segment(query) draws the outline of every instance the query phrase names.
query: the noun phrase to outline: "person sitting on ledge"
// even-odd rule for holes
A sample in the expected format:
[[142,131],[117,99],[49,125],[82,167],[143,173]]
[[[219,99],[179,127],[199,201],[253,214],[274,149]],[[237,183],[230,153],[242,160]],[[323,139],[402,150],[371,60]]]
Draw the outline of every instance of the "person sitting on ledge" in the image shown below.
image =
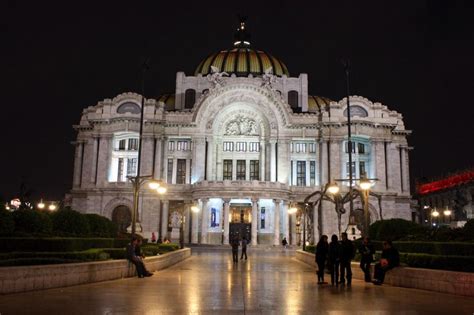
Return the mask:
[[130,244],[127,245],[127,253],[126,251],[127,258],[130,262],[134,264],[136,268],[138,277],[141,278],[145,277],[149,277],[153,275],[153,273],[148,272],[146,269],[141,256],[141,252],[139,246],[139,242],[141,242],[137,236],[133,236]]
[[374,273],[374,278],[373,283],[376,285],[380,285],[384,282],[385,274],[387,271],[396,267],[399,266],[399,253],[397,249],[393,247],[392,241],[383,241],[383,249],[381,257],[379,263],[375,264]]

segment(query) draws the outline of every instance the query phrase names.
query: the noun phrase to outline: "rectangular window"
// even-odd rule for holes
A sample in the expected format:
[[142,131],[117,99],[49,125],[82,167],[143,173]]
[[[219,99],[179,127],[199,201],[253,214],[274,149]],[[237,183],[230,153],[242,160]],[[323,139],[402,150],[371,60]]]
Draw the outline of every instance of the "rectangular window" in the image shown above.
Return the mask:
[[361,154],[365,154],[365,145],[362,143],[357,143],[358,149],[358,153]]
[[315,153],[316,151],[316,144],[314,143],[309,143],[308,146],[308,152],[311,153]]
[[259,160],[250,160],[250,180],[259,180]]
[[[356,163],[354,162],[352,162],[352,177],[355,178],[356,178]],[[349,178],[349,162],[346,162],[346,170],[347,178]]]
[[265,229],[265,209],[266,211],[265,207],[261,207],[260,224],[260,229]]
[[310,185],[313,186],[315,185],[316,173],[316,162],[314,161],[310,161]]
[[175,142],[173,141],[168,141],[168,151],[174,151],[175,149]]
[[188,141],[177,141],[177,150],[180,151],[188,151],[190,147],[190,142]]
[[189,166],[189,183],[193,183],[192,180],[192,159],[190,159]]
[[135,176],[137,173],[137,163],[138,159],[136,158],[128,158],[127,161],[127,176]]
[[289,171],[290,177],[290,183],[291,185],[295,184],[293,182],[294,175],[293,174],[293,165],[294,161],[292,160],[290,163],[290,173]]
[[[345,143],[345,153],[349,153],[349,143],[347,140]],[[351,145],[352,153],[355,153],[355,144],[352,140],[351,142],[352,146]]]
[[134,151],[138,150],[138,139],[136,138],[130,138],[128,141],[128,150],[130,150]]
[[223,151],[230,152],[232,152],[234,147],[234,143],[232,142],[224,142],[223,145]]
[[236,179],[239,180],[246,180],[246,160],[237,160]]
[[359,177],[366,177],[367,175],[366,173],[365,162],[361,161],[359,163],[359,175],[360,173]]
[[217,227],[219,226],[218,213],[216,208],[212,207],[211,210],[211,227]]
[[123,140],[119,140],[118,145],[118,150],[122,150],[121,151],[125,150],[126,146],[126,141],[124,138]]
[[117,181],[119,182],[123,181],[124,169],[124,160],[123,158],[119,158],[118,160]]
[[306,161],[297,161],[297,175],[296,173],[297,179],[297,186],[306,186]]
[[246,152],[246,142],[237,142],[236,145],[236,151],[239,152]]
[[232,180],[232,175],[233,161],[231,160],[223,160],[223,180]]
[[185,184],[186,182],[186,159],[178,159],[177,162],[177,170],[176,183],[179,184]]
[[167,166],[167,182],[168,184],[172,184],[173,168],[173,159],[168,159]]
[[250,142],[249,145],[249,152],[259,152],[260,150],[260,143],[258,142]]

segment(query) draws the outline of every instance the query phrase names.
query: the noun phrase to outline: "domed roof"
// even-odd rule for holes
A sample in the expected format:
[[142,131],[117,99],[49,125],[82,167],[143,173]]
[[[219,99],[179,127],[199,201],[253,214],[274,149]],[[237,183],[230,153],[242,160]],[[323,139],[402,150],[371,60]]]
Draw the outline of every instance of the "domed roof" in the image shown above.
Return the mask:
[[212,73],[211,66],[217,68],[219,72],[227,72],[229,75],[234,74],[237,76],[247,76],[250,74],[257,76],[263,75],[267,69],[272,68],[273,74],[279,76],[285,75],[289,77],[289,72],[285,64],[280,60],[265,52],[251,48],[250,40],[250,36],[245,27],[245,22],[241,21],[240,26],[237,30],[235,37],[234,48],[223,50],[212,54],[203,60],[195,70],[195,75],[202,74],[203,76]]
[[332,100],[329,100],[331,99],[325,97],[308,95],[308,111],[311,112],[320,112],[321,110],[325,110],[329,105]]

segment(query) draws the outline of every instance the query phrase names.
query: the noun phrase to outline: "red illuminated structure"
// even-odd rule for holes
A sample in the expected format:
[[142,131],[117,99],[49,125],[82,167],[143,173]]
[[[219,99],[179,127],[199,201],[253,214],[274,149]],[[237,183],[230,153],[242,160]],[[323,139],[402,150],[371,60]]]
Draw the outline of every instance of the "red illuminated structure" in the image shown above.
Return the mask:
[[474,180],[474,169],[466,171],[438,180],[423,184],[419,184],[417,188],[417,193],[420,195],[424,195],[451,188],[461,185],[466,184]]

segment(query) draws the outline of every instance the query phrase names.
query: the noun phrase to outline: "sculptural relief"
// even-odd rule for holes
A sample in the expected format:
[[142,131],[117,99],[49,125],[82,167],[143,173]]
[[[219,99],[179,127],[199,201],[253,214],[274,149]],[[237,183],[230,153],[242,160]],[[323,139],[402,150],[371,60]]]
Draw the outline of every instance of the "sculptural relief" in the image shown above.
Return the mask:
[[253,119],[239,115],[238,115],[226,125],[225,130],[225,135],[257,135],[259,134],[258,129],[257,123]]

